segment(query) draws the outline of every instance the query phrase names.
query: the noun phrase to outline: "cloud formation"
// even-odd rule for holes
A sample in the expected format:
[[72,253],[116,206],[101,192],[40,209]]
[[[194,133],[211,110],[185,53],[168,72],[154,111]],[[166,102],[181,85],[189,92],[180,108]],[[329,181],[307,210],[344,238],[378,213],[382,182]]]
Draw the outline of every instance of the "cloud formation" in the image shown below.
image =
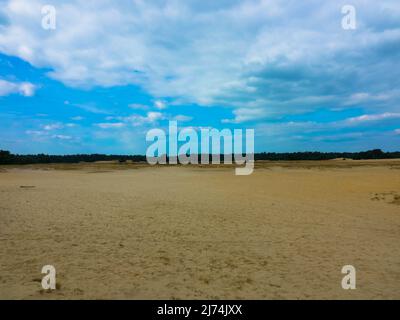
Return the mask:
[[30,97],[34,95],[35,93],[36,87],[32,83],[26,82],[12,82],[0,79],[0,96],[6,96],[12,94],[18,94],[26,97]]
[[357,11],[357,30],[342,30],[341,25],[341,2],[313,0],[306,3],[277,0],[168,1],[158,0],[149,2],[140,0],[98,1],[75,0],[71,1],[52,1],[57,11],[57,30],[42,30],[40,23],[40,10],[44,2],[37,0],[8,0],[0,10],[5,22],[0,27],[0,52],[19,57],[37,67],[50,68],[49,76],[73,87],[113,86],[136,84],[158,99],[154,105],[159,109],[165,109],[164,98],[170,98],[174,104],[194,103],[202,105],[219,105],[235,108],[231,122],[238,123],[258,119],[257,114],[264,114],[263,118],[283,114],[308,112],[327,105],[347,108],[362,103],[364,108],[384,108],[388,112],[393,112],[394,102],[399,102],[400,97],[390,92],[400,77],[400,72],[393,67],[400,58],[400,6],[397,0],[374,1],[370,0],[356,0],[352,2]]
[[121,122],[115,122],[113,123],[99,123],[95,125],[99,127],[100,128],[104,129],[117,128],[121,128],[125,126],[125,124]]
[[371,114],[363,115],[356,117],[351,118],[347,120],[348,122],[353,123],[359,123],[371,121],[389,120],[394,119],[400,119],[400,113],[390,113],[386,112],[388,113],[378,114]]

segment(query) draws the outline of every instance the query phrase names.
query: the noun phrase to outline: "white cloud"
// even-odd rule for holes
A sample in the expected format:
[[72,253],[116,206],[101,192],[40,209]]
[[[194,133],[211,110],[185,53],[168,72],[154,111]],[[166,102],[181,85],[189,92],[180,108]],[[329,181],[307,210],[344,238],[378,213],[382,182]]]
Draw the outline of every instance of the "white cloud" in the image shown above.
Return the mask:
[[19,84],[19,91],[23,96],[30,97],[34,95],[35,93],[35,89],[36,89],[35,85],[32,84],[28,82],[24,82]]
[[134,126],[139,126],[153,123],[157,121],[166,119],[166,118],[163,113],[154,111],[149,111],[151,112],[147,112],[145,116],[143,116],[135,114],[130,116],[124,117],[114,117],[117,119],[125,122],[130,123]]
[[150,122],[154,122],[158,120],[160,120],[164,118],[163,114],[159,112],[149,112],[148,111],[147,116],[145,120]]
[[53,135],[52,138],[62,140],[71,140],[72,138],[71,136],[67,135],[63,135],[57,134],[59,135]]
[[192,120],[193,118],[194,117],[183,115],[177,115],[173,117],[173,120],[181,122],[187,122]]
[[167,107],[165,102],[160,100],[156,100],[154,103],[154,105],[157,109],[162,110],[166,108]]
[[380,114],[369,114],[363,115],[356,117],[354,117],[347,119],[347,122],[352,123],[359,123],[371,121],[378,121],[396,119],[400,119],[400,113],[384,113]]
[[265,118],[267,114],[265,109],[259,108],[249,109],[251,108],[240,108],[235,110],[234,109],[233,113],[236,117],[233,119],[224,119],[223,118],[222,123],[241,123],[249,121],[259,120]]
[[145,116],[135,114],[127,116],[107,116],[104,120],[110,121],[114,120],[120,122],[114,123],[102,123],[96,125],[105,128],[119,128],[128,125],[135,127],[147,125],[152,124],[158,121],[167,119],[163,113],[154,111],[149,111],[151,112],[147,112]]
[[141,104],[133,103],[134,104],[129,104],[128,107],[135,110],[148,110],[149,108],[149,106]]
[[95,114],[109,114],[109,112],[92,104],[73,104],[73,106],[77,107],[87,112]]
[[[70,86],[86,88],[98,85],[106,87],[131,84],[138,85],[157,99],[153,107],[161,110],[166,107],[165,98],[171,103],[191,103],[253,109],[262,108],[269,112],[293,113],[306,110],[308,105],[315,109],[320,108],[322,102],[300,99],[311,95],[338,95],[336,105],[343,105],[344,101],[366,101],[378,78],[383,93],[393,84],[390,79],[399,79],[393,67],[398,58],[391,55],[400,39],[400,28],[398,22],[399,0],[376,1],[368,0],[354,0],[352,4],[364,12],[356,16],[359,20],[357,32],[346,32],[340,26],[340,5],[333,1],[312,1],[305,5],[301,2],[277,0],[163,1],[159,0],[151,1],[134,0],[118,1],[54,0],[52,4],[57,8],[57,29],[51,32],[43,30],[40,25],[40,10],[43,3],[39,0],[7,0],[0,9],[0,13],[7,18],[8,23],[0,27],[0,53],[17,56],[35,66],[51,69],[50,76]],[[243,122],[255,119],[255,114],[237,112],[234,119],[224,121]],[[94,106],[79,106],[89,112],[106,113]],[[20,91],[28,96],[33,93],[31,86],[24,86]],[[252,104],[259,99],[272,102],[259,107]],[[356,84],[360,93],[351,96],[352,89],[348,84]],[[376,102],[383,103],[389,99],[375,94]]]
[[35,94],[36,86],[31,83],[27,82],[12,82],[0,79],[0,96],[6,96],[12,94],[19,94],[26,97],[30,97],[34,95]]
[[42,131],[38,130],[28,130],[24,132],[28,135],[35,136],[42,136],[47,135],[47,132]]
[[42,126],[44,130],[49,131],[61,129],[65,126],[61,123],[52,123],[54,124],[50,124],[44,125]]
[[394,130],[395,134],[400,135],[400,129],[396,129]]
[[116,122],[118,123],[100,123],[94,124],[97,126],[103,129],[117,128],[121,128],[125,126],[125,124],[121,122]]
[[361,92],[353,94],[345,101],[344,105],[351,105],[369,102],[373,102],[386,101],[399,96],[400,92],[397,90],[390,90],[392,91],[374,94],[366,92]]
[[84,117],[80,116],[75,116],[70,118],[72,119],[70,120],[76,121],[80,121],[84,119]]

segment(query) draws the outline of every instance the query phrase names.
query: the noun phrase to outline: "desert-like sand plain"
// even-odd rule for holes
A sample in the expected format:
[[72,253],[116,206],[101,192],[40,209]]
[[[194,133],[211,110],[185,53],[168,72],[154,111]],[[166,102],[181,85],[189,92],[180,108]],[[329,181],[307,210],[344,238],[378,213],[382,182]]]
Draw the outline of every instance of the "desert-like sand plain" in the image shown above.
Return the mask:
[[[400,161],[338,161],[317,162],[257,162],[255,172],[249,176],[235,176],[233,167],[169,166],[152,167],[136,164],[98,164],[7,166],[0,167],[0,299],[360,299],[400,299]],[[57,289],[49,293],[41,289],[41,267],[50,264],[57,269]],[[356,290],[343,290],[341,267],[349,263],[356,268]]]

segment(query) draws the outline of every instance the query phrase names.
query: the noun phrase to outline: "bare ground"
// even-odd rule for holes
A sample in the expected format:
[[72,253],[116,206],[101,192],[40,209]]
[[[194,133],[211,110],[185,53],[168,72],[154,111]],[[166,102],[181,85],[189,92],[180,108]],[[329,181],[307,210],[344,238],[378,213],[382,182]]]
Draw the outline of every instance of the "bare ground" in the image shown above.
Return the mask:
[[[312,162],[258,162],[252,176],[235,176],[233,168],[185,167],[149,167],[145,165],[95,164],[16,166],[0,167],[0,299],[281,299],[336,299],[381,298],[400,299],[400,161],[318,161]],[[57,268],[58,289],[50,293],[41,290],[41,267],[49,263]],[[341,267],[349,263],[357,269],[357,290],[341,289]]]

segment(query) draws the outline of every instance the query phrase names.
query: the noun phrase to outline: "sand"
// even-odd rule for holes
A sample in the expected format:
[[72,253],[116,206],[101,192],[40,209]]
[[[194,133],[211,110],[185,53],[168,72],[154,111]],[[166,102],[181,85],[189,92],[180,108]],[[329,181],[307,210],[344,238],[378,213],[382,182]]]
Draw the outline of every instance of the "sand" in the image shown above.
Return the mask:
[[[400,299],[400,161],[326,161],[322,162],[259,162],[252,176],[235,176],[232,168],[219,168],[184,166],[158,167],[130,164],[4,166],[0,168],[0,299],[361,299]],[[41,267],[50,264],[57,269],[57,291],[47,292],[41,289]],[[341,268],[348,264],[354,265],[357,272],[357,290],[343,290]]]

